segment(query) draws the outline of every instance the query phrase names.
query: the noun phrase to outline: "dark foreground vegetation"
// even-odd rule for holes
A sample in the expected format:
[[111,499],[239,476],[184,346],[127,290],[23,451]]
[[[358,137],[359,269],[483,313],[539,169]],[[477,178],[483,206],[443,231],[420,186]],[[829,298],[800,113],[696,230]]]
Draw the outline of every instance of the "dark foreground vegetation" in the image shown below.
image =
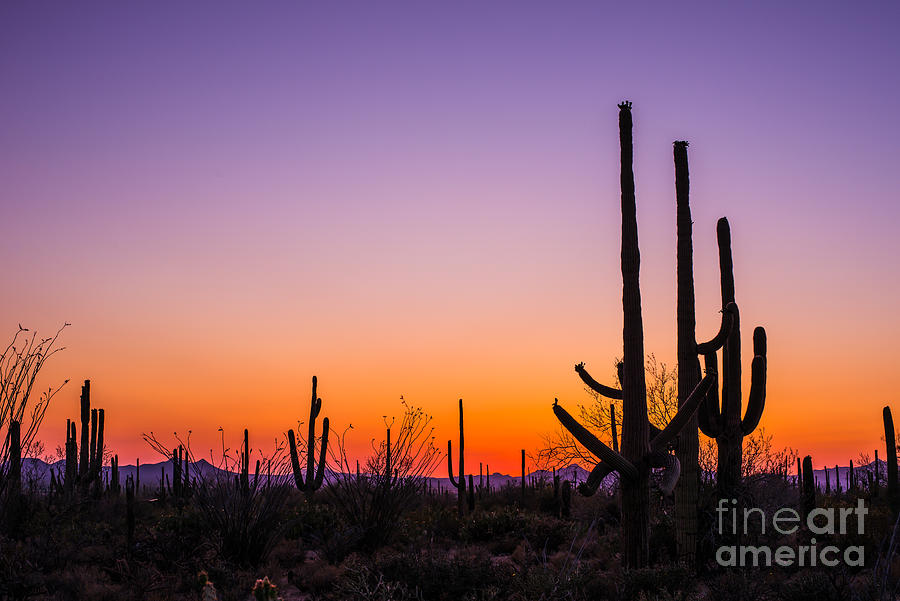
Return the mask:
[[[127,495],[105,490],[98,498],[69,499],[25,492],[16,531],[0,538],[0,599],[249,599],[256,581],[268,576],[282,599],[388,600],[529,599],[786,599],[887,599],[894,582],[887,574],[893,520],[884,486],[874,496],[862,482],[853,491],[818,495],[819,507],[854,507],[859,496],[870,506],[864,535],[833,536],[837,546],[864,545],[866,567],[718,567],[714,550],[732,542],[717,532],[714,485],[701,485],[700,558],[696,574],[675,562],[674,503],[654,492],[650,538],[651,568],[625,569],[619,549],[621,509],[617,492],[599,491],[591,497],[564,497],[561,482],[527,485],[524,498],[520,486],[476,490],[474,508],[460,517],[455,496],[433,490],[405,497],[399,515],[382,506],[361,519],[346,512],[348,490],[326,485],[311,501],[288,480],[251,485],[248,493],[233,478],[205,484],[218,490],[196,488],[185,497],[152,495],[128,501]],[[745,502],[771,511],[783,507],[800,507],[801,493],[791,479],[779,475],[754,477],[747,482]],[[786,536],[761,535],[755,526],[742,544],[797,547],[810,541],[807,530]],[[375,503],[389,505],[396,500],[390,491],[377,491],[382,481],[362,477],[357,492]],[[204,588],[202,571],[211,584]],[[829,537],[819,537],[820,548]],[[389,524],[379,518],[391,515]]]

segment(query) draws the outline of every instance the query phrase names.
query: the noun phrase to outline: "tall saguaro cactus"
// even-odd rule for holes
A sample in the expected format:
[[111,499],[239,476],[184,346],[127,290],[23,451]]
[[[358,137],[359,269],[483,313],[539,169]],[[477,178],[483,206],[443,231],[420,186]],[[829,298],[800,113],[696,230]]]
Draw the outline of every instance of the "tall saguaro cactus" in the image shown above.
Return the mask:
[[329,419],[325,416],[322,422],[322,431],[318,467],[315,462],[316,439],[315,428],[315,422],[321,411],[322,399],[317,396],[317,377],[312,376],[312,393],[310,405],[310,412],[308,425],[306,474],[305,479],[301,471],[295,436],[292,429],[288,431],[289,450],[295,482],[298,489],[304,491],[308,501],[312,500],[314,492],[320,488],[323,482],[329,431]]
[[622,390],[601,385],[588,375],[582,363],[576,366],[576,371],[590,387],[609,398],[621,398],[623,403],[621,452],[615,452],[580,424],[555,401],[553,407],[554,413],[566,429],[593,454],[601,460],[592,471],[581,491],[593,492],[608,473],[615,471],[619,473],[623,507],[622,526],[623,559],[628,567],[644,567],[649,561],[649,477],[652,466],[666,468],[662,486],[664,492],[671,492],[680,475],[680,466],[677,458],[668,453],[667,448],[686,427],[714,382],[715,374],[709,374],[701,380],[681,405],[675,417],[663,430],[654,432],[651,440],[651,428],[648,421],[639,272],[640,261],[637,226],[633,168],[632,114],[630,101],[619,104],[619,119],[621,162],[620,176],[622,225],[621,266],[623,286],[623,336],[624,356],[620,379]]
[[[740,317],[735,301],[735,293],[730,229],[727,219],[723,217],[717,223],[720,270],[721,296],[723,310],[732,307],[733,322],[722,352],[722,400],[719,404],[718,386],[714,387],[705,401],[698,417],[700,430],[706,435],[716,439],[718,451],[717,482],[720,496],[727,498],[734,497],[741,482],[743,439],[754,431],[760,420],[764,409],[766,396],[767,343],[765,328],[756,327],[753,334],[753,347],[754,357],[751,364],[751,386],[745,414],[742,410],[741,375],[741,350]],[[714,352],[708,352],[704,358],[708,372],[717,373],[717,358]]]
[[[465,514],[467,503],[464,457],[464,433],[463,410],[463,401],[459,398],[459,479],[454,478],[452,466],[452,441],[448,439],[448,475],[452,485],[458,490],[458,513],[461,517]],[[523,452],[523,467],[524,465],[524,450]]]
[[[692,222],[690,204],[690,186],[688,162],[688,141],[677,141],[672,145],[675,168],[676,210],[676,271],[677,293],[676,299],[678,407],[684,406],[692,392],[701,381],[701,373],[698,354],[715,352],[723,346],[732,326],[733,307],[723,307],[722,324],[718,335],[708,342],[699,345],[696,340],[696,320],[693,266]],[[697,545],[699,480],[700,482],[698,418],[694,412],[677,439],[676,452],[682,472],[675,489],[675,519],[677,548],[680,561],[690,566],[695,565]]]

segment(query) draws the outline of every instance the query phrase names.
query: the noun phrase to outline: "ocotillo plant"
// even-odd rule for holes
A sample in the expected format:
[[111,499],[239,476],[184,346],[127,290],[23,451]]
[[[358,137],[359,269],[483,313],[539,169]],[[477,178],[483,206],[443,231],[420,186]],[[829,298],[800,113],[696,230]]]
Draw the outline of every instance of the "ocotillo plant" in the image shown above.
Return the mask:
[[[763,327],[754,328],[753,347],[754,357],[751,364],[751,385],[746,411],[742,418],[741,371],[741,343],[739,311],[734,303],[735,295],[730,229],[727,219],[721,218],[716,225],[719,251],[721,294],[723,311],[731,306],[732,324],[723,349],[722,370],[722,400],[720,408],[718,386],[713,387],[698,415],[700,429],[705,435],[716,439],[718,451],[717,482],[720,498],[735,498],[741,481],[743,453],[743,438],[754,431],[762,416],[766,395],[766,333]],[[708,373],[717,371],[717,358],[715,353],[707,353],[704,357]]]
[[[667,452],[667,448],[687,425],[713,383],[716,374],[709,374],[700,381],[670,423],[651,440],[648,420],[639,271],[640,262],[634,188],[631,102],[619,104],[619,118],[621,161],[621,197],[622,229],[621,266],[623,286],[623,336],[624,356],[620,390],[603,386],[604,396],[623,399],[621,454],[611,449],[580,424],[555,401],[553,411],[564,427],[600,461],[592,471],[589,481],[595,490],[605,476],[614,471],[619,472],[622,497],[622,539],[624,564],[629,567],[644,567],[649,561],[649,477],[651,467],[663,467],[667,470],[661,487],[671,493],[680,472],[677,458]],[[575,367],[584,380],[583,363]]]
[[898,472],[896,442],[896,438],[891,411],[889,406],[883,407],[883,417],[886,446],[887,480],[887,491],[888,501],[892,510],[896,512],[900,507],[900,497],[898,497]]
[[326,416],[322,422],[322,434],[320,444],[320,451],[318,467],[315,462],[316,438],[315,429],[315,422],[321,411],[322,399],[317,396],[317,377],[312,376],[312,394],[311,398],[307,440],[306,472],[305,477],[301,472],[300,464],[296,441],[293,430],[288,431],[289,448],[293,473],[297,488],[305,493],[307,501],[312,501],[314,492],[321,487],[324,477],[329,430],[329,420]]
[[467,503],[464,457],[464,432],[463,409],[463,401],[459,398],[459,479],[454,478],[452,466],[452,441],[448,439],[448,474],[452,485],[457,489],[458,493],[457,503],[458,505],[458,514],[461,516],[465,514]]

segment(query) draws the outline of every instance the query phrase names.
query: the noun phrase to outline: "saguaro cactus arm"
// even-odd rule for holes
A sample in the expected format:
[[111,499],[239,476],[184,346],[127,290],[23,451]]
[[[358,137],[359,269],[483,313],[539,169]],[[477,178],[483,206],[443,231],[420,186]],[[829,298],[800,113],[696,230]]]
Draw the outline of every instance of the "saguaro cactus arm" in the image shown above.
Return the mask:
[[[323,430],[321,438],[320,453],[319,461],[315,476],[314,487],[317,489],[321,487],[324,477],[324,471],[326,463],[326,451],[328,442],[329,430],[329,418],[325,417],[323,420]],[[309,480],[309,474],[306,479]]]
[[762,416],[765,404],[766,392],[767,364],[766,354],[767,350],[766,333],[763,327],[757,327],[754,331],[754,358],[751,365],[751,385],[746,413],[741,423],[741,428],[744,435],[749,435],[757,426]]
[[715,378],[714,385],[710,388],[706,397],[703,402],[698,415],[698,424],[701,432],[711,438],[716,438],[720,435],[722,430],[721,423],[721,415],[719,401],[718,370],[718,360],[715,353],[709,353],[704,356],[704,362],[707,376],[712,374]]
[[578,485],[578,492],[584,496],[592,496],[597,490],[607,476],[615,470],[606,463],[601,461],[593,468],[584,482]]
[[594,455],[606,463],[623,477],[635,479],[639,476],[637,468],[620,454],[610,448],[578,422],[558,404],[558,399],[554,399],[553,408],[554,413],[563,426],[572,434],[574,438]]
[[649,453],[645,460],[648,466],[652,468],[663,468],[662,478],[658,485],[665,495],[671,495],[681,474],[681,466],[677,457],[663,450],[660,450]]
[[665,449],[668,444],[674,440],[687,425],[702,403],[717,380],[715,373],[707,375],[701,380],[678,410],[676,414],[663,430],[654,436],[650,443],[651,453]]
[[706,342],[697,344],[697,355],[704,355],[715,352],[722,348],[727,340],[733,326],[735,313],[737,308],[735,303],[730,303],[721,311],[722,317],[719,330],[715,336],[710,340]]
[[301,470],[298,453],[296,442],[295,435],[291,428],[288,432],[289,451],[296,487],[302,491],[305,487],[305,482]]
[[575,371],[586,385],[593,391],[602,396],[613,399],[623,399],[623,394],[622,390],[607,386],[599,383],[586,371],[584,361],[575,365]]
[[[452,461],[452,441],[448,439],[448,450],[447,454],[448,462],[448,472],[449,478],[451,483],[454,487],[459,488],[459,481],[455,478],[453,474]],[[460,478],[462,478],[462,473]]]

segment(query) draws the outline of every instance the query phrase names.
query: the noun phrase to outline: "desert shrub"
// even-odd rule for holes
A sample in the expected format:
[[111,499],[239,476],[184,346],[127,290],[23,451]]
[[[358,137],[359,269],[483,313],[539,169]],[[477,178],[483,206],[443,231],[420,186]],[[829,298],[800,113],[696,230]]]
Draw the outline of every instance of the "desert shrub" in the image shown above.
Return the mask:
[[408,591],[417,592],[422,598],[436,601],[465,599],[474,593],[498,584],[497,577],[490,556],[482,550],[472,549],[460,549],[453,553],[434,551],[385,552],[374,557],[374,571],[382,576],[386,582],[402,583]]
[[433,444],[431,417],[420,408],[414,407],[403,401],[404,413],[399,429],[395,429],[392,443],[390,426],[385,439],[377,445],[373,442],[373,455],[368,458],[364,468],[352,468],[345,449],[344,436],[339,436],[329,448],[337,468],[330,474],[326,491],[328,498],[350,529],[358,533],[360,548],[367,550],[373,550],[391,541],[398,531],[405,513],[422,505],[428,477],[434,470],[441,458],[440,452]]
[[771,587],[765,578],[760,578],[759,571],[749,572],[744,570],[730,569],[707,582],[710,601],[767,601],[773,599]]
[[622,573],[621,598],[625,600],[638,599],[649,594],[657,594],[664,591],[673,595],[690,591],[692,587],[692,577],[690,571],[679,565],[673,565],[627,570]]
[[778,590],[777,598],[787,601],[840,601],[850,598],[850,585],[845,573],[839,569],[832,568],[815,571],[808,571],[797,574],[792,578],[781,584]]

